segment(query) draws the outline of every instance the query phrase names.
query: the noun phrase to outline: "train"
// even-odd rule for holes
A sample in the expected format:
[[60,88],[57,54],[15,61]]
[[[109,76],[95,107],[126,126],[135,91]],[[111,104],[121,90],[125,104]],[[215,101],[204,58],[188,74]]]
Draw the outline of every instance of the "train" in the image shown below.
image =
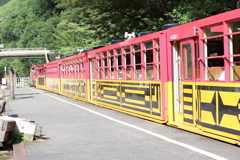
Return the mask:
[[80,51],[73,55],[69,55],[54,61],[40,65],[35,65],[30,68],[31,86],[97,105],[159,123],[164,124],[213,138],[236,145],[240,145],[240,35],[240,9],[236,9],[227,12],[195,21],[183,24],[167,24],[163,26],[161,31],[153,32],[143,32],[137,37],[125,40],[116,40],[107,46],[98,46],[93,48]]

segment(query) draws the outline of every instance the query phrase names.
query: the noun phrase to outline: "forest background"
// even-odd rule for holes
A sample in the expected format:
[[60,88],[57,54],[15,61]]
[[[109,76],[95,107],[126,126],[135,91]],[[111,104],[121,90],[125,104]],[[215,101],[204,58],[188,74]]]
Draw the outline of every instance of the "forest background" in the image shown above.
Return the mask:
[[[170,23],[178,23],[182,24],[235,9],[238,0],[200,0],[196,1],[190,0],[0,0],[0,18],[4,18],[0,25],[0,44],[4,44],[6,48],[46,48],[49,50],[53,50],[58,54],[62,56],[75,53],[77,49],[90,49],[94,46],[102,46],[109,45],[112,40],[119,39],[124,39],[124,32],[135,32],[137,34],[142,31],[157,31],[161,30],[162,25]],[[32,65],[45,63],[45,59],[0,59],[0,75],[4,73],[4,66],[13,66],[20,77],[29,76],[29,69]]]

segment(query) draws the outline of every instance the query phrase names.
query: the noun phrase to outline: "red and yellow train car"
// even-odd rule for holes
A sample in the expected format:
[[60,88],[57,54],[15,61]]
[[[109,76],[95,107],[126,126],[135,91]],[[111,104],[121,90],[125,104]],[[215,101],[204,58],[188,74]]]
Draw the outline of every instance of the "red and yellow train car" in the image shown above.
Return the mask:
[[163,30],[107,46],[81,53],[39,66],[35,66],[37,79],[35,84],[39,88],[44,89],[77,99],[143,118],[160,123],[165,123],[169,125],[214,138],[227,142],[240,145],[240,66],[240,15],[239,17],[240,9],[236,9],[225,13],[189,23],[180,25],[164,25]]
[[165,81],[167,80],[167,71],[164,66],[167,66],[166,55],[167,55],[166,48],[166,31],[161,31],[118,43],[88,52],[88,56],[90,64],[90,89],[90,95],[92,95],[89,100],[92,103],[141,117],[163,123],[167,122],[167,114],[166,97],[165,93],[167,92],[163,86]]
[[35,67],[36,73],[36,80],[35,78],[36,83],[36,87],[42,89],[46,89],[46,77],[45,79],[46,75],[46,69],[45,65],[47,64],[42,64],[44,65],[38,65]]
[[46,70],[45,77],[45,89],[52,92],[59,93],[60,89],[60,77],[59,73],[60,67],[59,63],[61,62],[58,61],[55,61],[45,64],[45,72]]
[[89,72],[87,53],[80,53],[82,54],[73,55],[69,56],[60,60],[59,67],[59,71],[58,69],[60,80],[60,88],[59,93],[63,95],[77,99],[84,101],[88,101],[88,91],[87,87]]
[[240,87],[239,79],[240,71],[240,48],[239,44],[240,38],[240,18],[239,16],[240,10],[236,9],[228,12],[207,18],[168,29],[167,41],[169,48],[168,47],[169,61],[169,82],[172,89],[169,89],[169,99],[168,106],[173,110],[168,113],[169,119],[169,124],[178,126],[178,127],[206,135],[233,143],[237,143],[240,144],[240,104],[239,106],[240,95],[239,91]]

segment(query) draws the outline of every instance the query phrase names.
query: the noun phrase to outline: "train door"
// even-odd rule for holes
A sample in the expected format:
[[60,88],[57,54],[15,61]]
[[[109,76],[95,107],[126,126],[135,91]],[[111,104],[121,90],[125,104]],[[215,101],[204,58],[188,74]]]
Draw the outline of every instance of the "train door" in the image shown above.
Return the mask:
[[195,126],[196,121],[195,121],[197,113],[195,99],[195,86],[196,81],[195,76],[195,59],[194,55],[195,52],[194,39],[186,39],[188,40],[184,40],[180,41],[180,87],[182,90],[181,94],[182,100],[181,102],[182,106],[181,110],[182,114],[182,120],[183,124],[185,124]]
[[96,88],[96,84],[95,77],[96,79],[95,75],[96,77],[95,72],[95,59],[93,58],[91,59],[89,59],[90,64],[89,73],[90,71],[90,75],[89,82],[90,80],[89,85],[89,98],[90,96],[89,100],[92,102],[96,101],[96,94],[95,90]]
[[61,87],[62,81],[62,65],[61,64],[57,64],[60,66],[58,66],[59,74],[58,87],[58,93],[61,93],[62,91],[62,85]]
[[181,96],[182,90],[180,87],[181,87],[180,67],[180,41],[174,41],[173,44],[173,50],[172,48],[173,54],[173,86],[174,106],[174,117],[173,121],[180,121],[181,117],[182,105],[182,100]]

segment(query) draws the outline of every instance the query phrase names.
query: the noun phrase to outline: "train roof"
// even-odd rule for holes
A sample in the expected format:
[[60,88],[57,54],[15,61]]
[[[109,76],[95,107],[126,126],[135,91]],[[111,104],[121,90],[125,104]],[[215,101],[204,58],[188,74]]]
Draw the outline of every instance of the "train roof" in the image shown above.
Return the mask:
[[[199,28],[202,28],[212,26],[217,24],[221,25],[221,23],[226,22],[234,21],[235,20],[240,19],[239,17],[240,13],[240,9],[236,9],[231,11],[230,11],[216,15],[202,19],[191,22],[184,24],[171,28],[168,29],[168,40],[171,41],[186,38],[197,36],[198,36],[198,32],[195,31]],[[223,25],[221,26],[223,27]],[[223,30],[223,28],[221,29]]]

